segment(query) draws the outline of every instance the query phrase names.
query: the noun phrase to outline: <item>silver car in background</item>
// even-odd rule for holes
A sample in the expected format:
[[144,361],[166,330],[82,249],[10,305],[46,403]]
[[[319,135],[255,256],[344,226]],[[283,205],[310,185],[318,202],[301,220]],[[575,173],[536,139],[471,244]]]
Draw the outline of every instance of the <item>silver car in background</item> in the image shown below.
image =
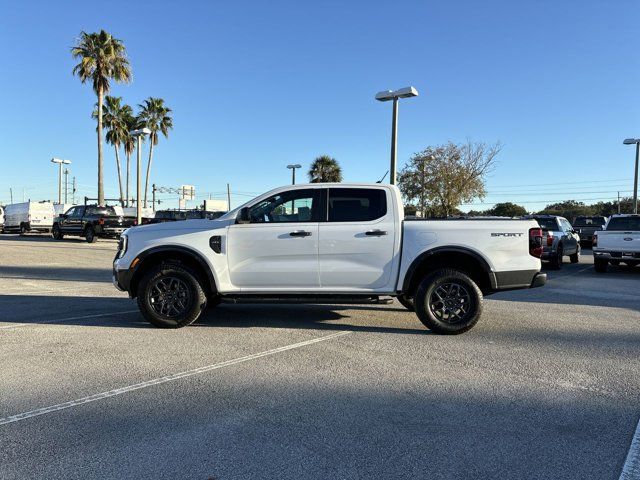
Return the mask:
[[558,269],[562,267],[564,256],[569,256],[571,263],[578,263],[581,250],[580,243],[580,236],[566,218],[554,215],[533,215],[525,217],[536,220],[543,231],[543,251],[542,260],[548,262],[551,267]]

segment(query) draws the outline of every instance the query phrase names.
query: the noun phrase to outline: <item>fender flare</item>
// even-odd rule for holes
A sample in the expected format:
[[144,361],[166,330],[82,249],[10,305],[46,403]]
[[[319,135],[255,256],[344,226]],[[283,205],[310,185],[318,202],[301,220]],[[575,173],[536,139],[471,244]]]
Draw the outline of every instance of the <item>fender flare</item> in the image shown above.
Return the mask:
[[181,254],[186,255],[197,262],[203,269],[206,273],[209,284],[208,287],[211,292],[217,292],[217,287],[216,280],[211,267],[202,255],[197,251],[191,248],[179,245],[165,245],[161,246],[152,247],[137,254],[135,258],[140,259],[133,269],[130,273],[130,285],[134,281],[136,275],[144,264],[147,257],[160,253],[178,252]]
[[490,284],[492,289],[497,288],[497,281],[495,275],[486,259],[481,255],[473,250],[462,246],[442,246],[424,251],[414,259],[404,276],[402,287],[403,292],[408,291],[415,273],[421,265],[431,257],[438,254],[445,253],[456,253],[469,255],[479,262],[489,277]]

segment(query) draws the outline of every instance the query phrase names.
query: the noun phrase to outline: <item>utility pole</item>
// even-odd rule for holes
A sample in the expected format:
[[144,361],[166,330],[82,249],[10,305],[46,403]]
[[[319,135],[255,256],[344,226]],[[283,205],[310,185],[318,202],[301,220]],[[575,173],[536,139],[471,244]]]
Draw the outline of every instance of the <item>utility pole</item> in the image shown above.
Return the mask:
[[622,213],[621,212],[620,197],[620,193],[618,190],[617,194],[618,192],[618,199],[617,203],[618,209],[618,214]]
[[12,189],[10,186],[10,201],[12,205],[13,203],[13,196]]
[[72,204],[75,204],[76,183],[76,177],[74,176],[72,180]]
[[152,209],[155,213],[156,197],[156,187],[155,183],[153,184],[152,185]]
[[[228,182],[227,185],[227,193],[228,207],[228,211],[232,210],[231,209],[231,201],[230,186]],[[295,173],[295,170],[294,171]]]

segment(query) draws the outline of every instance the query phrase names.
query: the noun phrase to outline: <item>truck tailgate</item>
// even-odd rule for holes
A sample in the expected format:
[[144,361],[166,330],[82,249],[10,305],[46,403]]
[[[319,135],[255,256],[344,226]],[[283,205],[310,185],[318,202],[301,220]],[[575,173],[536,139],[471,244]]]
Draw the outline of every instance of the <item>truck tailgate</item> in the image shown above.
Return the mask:
[[599,231],[596,233],[597,237],[597,246],[593,249],[612,251],[627,252],[640,252],[640,231]]

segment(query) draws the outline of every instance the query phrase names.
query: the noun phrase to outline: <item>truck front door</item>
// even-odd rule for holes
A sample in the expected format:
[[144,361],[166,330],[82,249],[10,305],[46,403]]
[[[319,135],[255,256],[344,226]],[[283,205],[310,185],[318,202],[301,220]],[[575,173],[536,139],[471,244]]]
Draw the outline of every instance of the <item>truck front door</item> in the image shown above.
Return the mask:
[[317,290],[319,286],[318,265],[318,232],[321,207],[320,202],[320,188],[301,188],[278,193],[251,206],[249,211],[250,223],[230,225],[228,232],[227,251],[228,265],[231,283],[243,291],[269,292],[274,291],[292,292],[308,290]]

